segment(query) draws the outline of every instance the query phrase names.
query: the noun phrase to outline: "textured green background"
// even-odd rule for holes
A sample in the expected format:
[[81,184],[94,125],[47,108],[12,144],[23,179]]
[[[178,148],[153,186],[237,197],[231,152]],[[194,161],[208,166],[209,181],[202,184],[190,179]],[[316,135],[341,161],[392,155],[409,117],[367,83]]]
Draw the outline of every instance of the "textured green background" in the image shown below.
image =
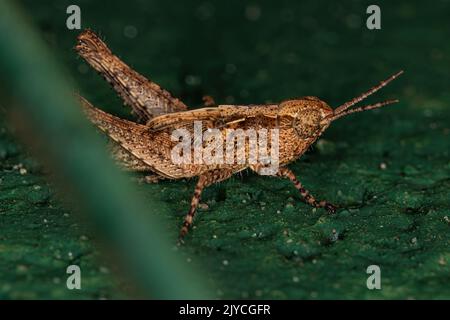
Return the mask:
[[[194,107],[200,105],[202,95],[211,94],[218,103],[261,103],[314,94],[334,107],[358,94],[397,70],[404,69],[406,74],[369,101],[400,98],[400,104],[375,112],[354,115],[335,123],[308,154],[291,166],[305,186],[318,198],[324,198],[343,207],[334,217],[321,210],[314,210],[300,202],[296,191],[288,181],[245,173],[206,190],[202,201],[210,207],[200,212],[186,245],[178,250],[179,254],[199,268],[218,298],[450,298],[450,207],[449,203],[450,171],[450,92],[450,44],[448,40],[450,1],[434,1],[432,5],[421,1],[378,2],[382,9],[382,31],[369,31],[365,26],[367,1],[262,2],[222,1],[126,1],[106,4],[100,1],[21,1],[49,45],[78,85],[80,92],[95,104],[112,113],[126,117],[128,113],[108,85],[79,59],[72,50],[77,32],[65,29],[66,6],[75,2],[81,6],[83,27],[99,32],[113,50],[130,65]],[[13,138],[2,120],[0,138],[0,298],[129,298],[128,281],[112,275],[116,266],[100,255],[95,233],[59,202],[42,169]],[[152,194],[166,202],[174,214],[163,217],[168,232],[175,239],[193,191],[194,181],[164,182],[139,187],[143,195]],[[79,264],[82,269],[83,291],[68,291],[65,286],[65,267],[70,264]],[[380,265],[382,272],[382,290],[372,292],[366,288],[366,267],[372,264]],[[27,173],[16,168],[20,163]]]

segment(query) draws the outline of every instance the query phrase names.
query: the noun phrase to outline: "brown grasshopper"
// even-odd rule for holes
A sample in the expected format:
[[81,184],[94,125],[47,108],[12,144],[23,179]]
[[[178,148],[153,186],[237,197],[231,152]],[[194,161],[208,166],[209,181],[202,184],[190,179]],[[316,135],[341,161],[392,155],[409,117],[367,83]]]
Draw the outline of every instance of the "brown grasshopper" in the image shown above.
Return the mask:
[[[385,86],[400,75],[403,71],[398,72],[368,91],[334,109],[326,103],[315,97],[308,96],[275,104],[253,105],[221,105],[193,110],[187,110],[187,106],[154,83],[133,70],[112,53],[103,41],[88,29],[79,35],[76,50],[85,60],[109,82],[137,117],[136,122],[121,119],[95,108],[85,99],[81,98],[82,105],[90,120],[114,141],[113,153],[116,159],[128,169],[151,172],[162,178],[176,179],[198,177],[189,212],[186,216],[180,232],[180,240],[184,238],[193,222],[194,217],[203,189],[211,184],[228,179],[235,173],[248,169],[260,174],[264,166],[260,163],[240,162],[230,163],[174,163],[170,153],[179,142],[172,139],[171,135],[174,130],[182,128],[190,132],[194,132],[194,122],[201,121],[201,132],[217,128],[224,137],[229,129],[277,129],[279,133],[279,169],[272,175],[288,178],[299,191],[305,202],[316,208],[324,208],[331,213],[336,212],[336,207],[326,201],[318,201],[309,193],[286,165],[301,157],[305,152],[334,120],[350,114],[382,107],[399,101],[389,100],[352,109],[350,108]],[[247,157],[250,150],[247,146],[245,150]]]

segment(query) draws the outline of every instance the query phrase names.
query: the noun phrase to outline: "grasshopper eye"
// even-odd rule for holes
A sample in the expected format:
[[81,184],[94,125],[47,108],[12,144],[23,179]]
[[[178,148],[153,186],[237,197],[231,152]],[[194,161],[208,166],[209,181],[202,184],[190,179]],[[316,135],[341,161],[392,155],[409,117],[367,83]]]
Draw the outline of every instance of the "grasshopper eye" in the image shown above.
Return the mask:
[[318,110],[310,109],[304,109],[297,113],[297,114],[293,121],[292,125],[295,131],[300,138],[305,139],[313,137],[317,132],[320,128],[321,115]]

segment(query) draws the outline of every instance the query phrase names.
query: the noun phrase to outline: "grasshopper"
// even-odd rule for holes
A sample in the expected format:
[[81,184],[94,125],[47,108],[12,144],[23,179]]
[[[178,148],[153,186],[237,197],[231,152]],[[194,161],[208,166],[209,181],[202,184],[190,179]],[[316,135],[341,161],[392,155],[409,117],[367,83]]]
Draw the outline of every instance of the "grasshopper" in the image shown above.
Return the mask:
[[136,121],[129,121],[109,114],[93,106],[85,99],[80,97],[81,105],[90,120],[113,141],[113,156],[126,168],[131,170],[152,172],[156,177],[174,179],[198,177],[190,208],[184,220],[179,237],[182,242],[193,222],[203,189],[210,185],[230,178],[233,174],[249,169],[260,174],[263,165],[259,163],[197,163],[179,164],[172,161],[171,152],[178,142],[171,138],[172,131],[182,128],[190,132],[194,132],[194,122],[202,121],[202,132],[216,127],[225,136],[228,129],[277,129],[279,133],[279,169],[272,175],[289,179],[299,192],[304,202],[316,208],[324,208],[330,213],[335,213],[337,207],[329,202],[316,200],[297,178],[287,165],[301,157],[329,126],[333,121],[350,114],[378,108],[398,102],[398,100],[390,100],[350,109],[398,77],[403,71],[398,72],[367,91],[334,109],[317,97],[308,96],[272,104],[250,105],[216,105],[211,98],[206,98],[208,106],[200,109],[189,110],[184,103],[156,84],[133,70],[116,56],[98,36],[89,29],[79,35],[75,49],[82,58],[108,81],[136,117]]

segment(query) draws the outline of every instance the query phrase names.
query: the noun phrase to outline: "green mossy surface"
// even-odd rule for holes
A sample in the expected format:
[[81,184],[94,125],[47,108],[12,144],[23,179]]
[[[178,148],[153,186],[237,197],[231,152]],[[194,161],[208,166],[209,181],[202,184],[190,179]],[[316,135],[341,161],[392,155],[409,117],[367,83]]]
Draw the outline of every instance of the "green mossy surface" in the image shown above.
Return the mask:
[[[367,1],[323,2],[249,2],[235,1],[207,2],[127,1],[107,4],[100,1],[21,1],[46,41],[77,83],[82,94],[106,111],[125,117],[130,117],[112,90],[72,50],[78,32],[65,29],[66,7],[73,2],[81,6],[83,27],[99,32],[115,53],[136,69],[194,107],[201,105],[201,95],[211,95],[220,103],[245,104],[271,102],[312,94],[336,107],[401,68],[407,71],[400,79],[377,94],[371,101],[400,98],[400,104],[378,111],[350,116],[333,124],[306,155],[290,166],[305,186],[319,199],[327,199],[342,208],[332,217],[324,211],[312,209],[301,202],[295,189],[288,181],[245,173],[207,189],[202,199],[209,207],[200,211],[193,230],[178,252],[200,270],[218,298],[330,299],[369,298],[450,298],[450,155],[450,44],[448,37],[450,2],[437,0],[431,5],[422,1],[379,2],[382,9],[382,30],[370,31],[365,27]],[[62,205],[41,166],[28,155],[2,121],[0,139],[0,298],[127,298],[127,283],[113,275],[111,265],[103,259],[93,231]],[[195,181],[163,181],[157,184],[141,184],[140,191],[144,196],[150,194],[166,202],[174,214],[163,217],[168,232],[175,240],[182,220],[188,208]],[[78,263],[82,269],[82,291],[66,290],[66,266]],[[373,264],[381,266],[383,290],[368,290],[366,268]],[[158,214],[158,208],[149,208],[149,214]]]

